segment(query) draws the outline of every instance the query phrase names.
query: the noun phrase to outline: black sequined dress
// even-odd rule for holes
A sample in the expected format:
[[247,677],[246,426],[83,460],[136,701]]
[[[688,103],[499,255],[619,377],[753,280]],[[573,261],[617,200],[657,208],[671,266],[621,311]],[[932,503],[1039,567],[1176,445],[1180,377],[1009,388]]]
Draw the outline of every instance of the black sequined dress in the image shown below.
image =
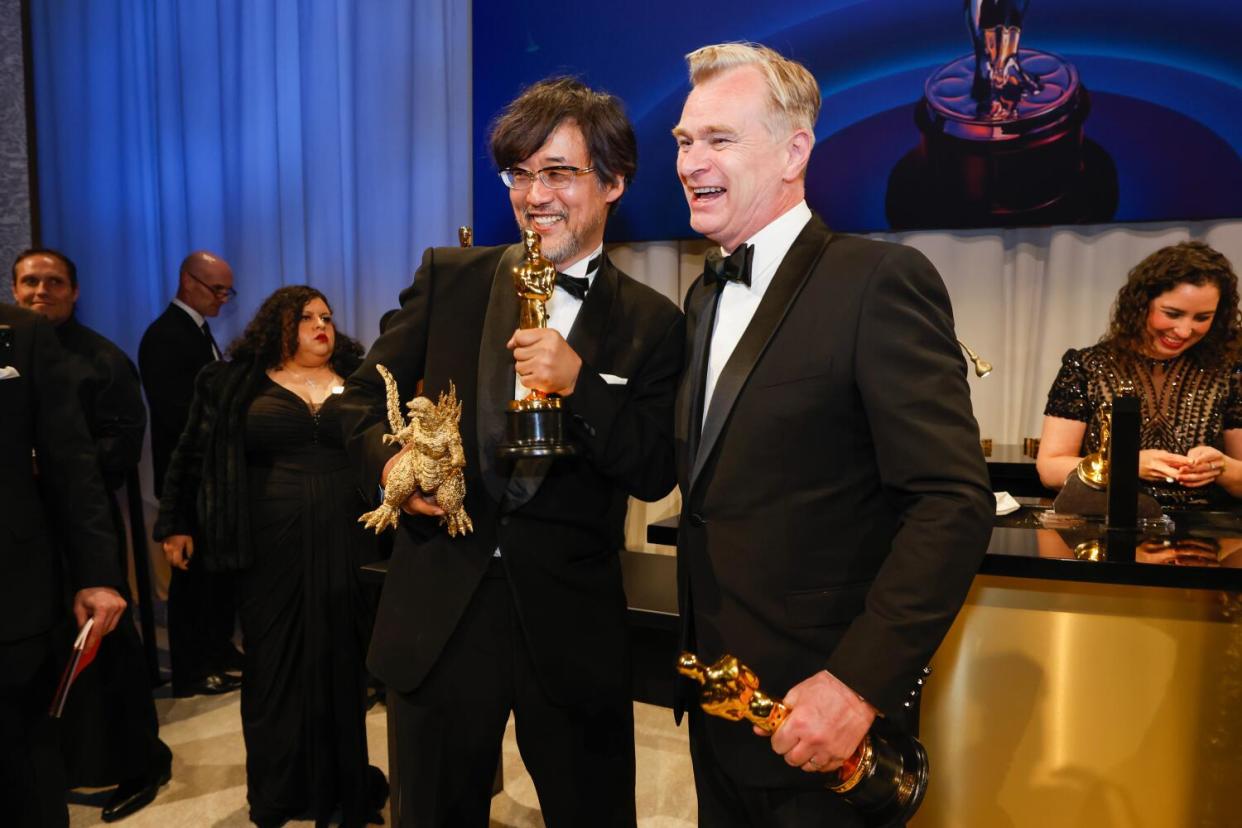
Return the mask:
[[[1071,349],[1064,354],[1060,370],[1049,393],[1044,415],[1085,422],[1087,426],[1081,450],[1083,456],[1099,449],[1100,436],[1100,406],[1115,399],[1127,385],[1140,400],[1141,426],[1140,447],[1184,454],[1196,446],[1205,445],[1224,451],[1224,430],[1242,428],[1242,365],[1200,365],[1189,353],[1164,361],[1147,358],[1104,343],[1079,350]],[[1237,502],[1217,485],[1191,489],[1177,484],[1151,484],[1144,481],[1141,486],[1165,508],[1233,508]]]

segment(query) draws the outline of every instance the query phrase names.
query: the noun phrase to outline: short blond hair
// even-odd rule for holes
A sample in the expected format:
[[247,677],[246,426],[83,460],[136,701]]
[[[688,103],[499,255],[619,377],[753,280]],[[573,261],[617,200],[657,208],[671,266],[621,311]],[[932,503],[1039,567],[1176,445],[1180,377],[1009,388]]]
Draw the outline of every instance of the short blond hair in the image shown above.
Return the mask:
[[691,84],[696,86],[731,69],[749,65],[755,66],[764,76],[769,94],[769,109],[772,116],[772,127],[781,127],[783,132],[804,129],[813,134],[821,105],[819,84],[806,67],[761,44],[745,42],[731,42],[702,47],[686,55]]

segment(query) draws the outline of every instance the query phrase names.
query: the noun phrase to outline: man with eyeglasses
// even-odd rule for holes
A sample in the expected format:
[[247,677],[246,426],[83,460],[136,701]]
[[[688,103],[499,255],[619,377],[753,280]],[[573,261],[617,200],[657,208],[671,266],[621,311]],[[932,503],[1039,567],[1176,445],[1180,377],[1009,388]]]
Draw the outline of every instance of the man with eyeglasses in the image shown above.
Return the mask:
[[[207,319],[218,315],[222,306],[235,296],[232,270],[224,259],[208,251],[195,251],[181,262],[177,293],[166,310],[146,330],[139,346],[139,368],[151,416],[151,438],[155,494],[161,495],[165,472],[187,419],[194,392],[194,379],[202,367],[224,356],[213,336]],[[175,697],[223,693],[239,688],[240,680],[233,674],[241,669],[241,658],[232,643],[235,610],[231,582],[227,576],[207,573],[186,557],[168,561],[172,567],[168,603],[168,623],[173,692]]]
[[[120,819],[147,805],[170,776],[171,751],[158,737],[158,724],[141,643],[128,608],[115,631],[101,646],[93,669],[81,676],[82,690],[70,695],[63,717],[64,730],[74,735],[62,743],[69,786],[117,786],[101,813],[105,823]],[[75,310],[80,291],[75,263],[58,250],[37,248],[20,252],[12,267],[14,297],[18,304],[44,316],[52,325],[73,369],[81,406],[107,494],[111,524],[116,541],[118,571],[126,573],[126,534],[115,494],[139,461],[147,419],[136,367],[118,346],[77,320]],[[57,526],[58,540],[68,559],[70,538]],[[126,602],[131,601],[123,578],[119,591]]]
[[[627,495],[653,501],[671,491],[673,480],[672,406],[683,350],[683,317],[673,303],[619,271],[602,251],[605,222],[636,170],[636,139],[617,99],[560,77],[534,84],[503,110],[491,128],[491,150],[520,229],[533,229],[559,273],[546,329],[516,330],[519,310],[512,269],[523,259],[523,245],[429,249],[390,323],[346,388],[343,421],[364,485],[383,484],[395,453],[380,440],[386,430],[384,387],[375,366],[387,366],[407,399],[420,379],[432,400],[453,383],[463,406],[460,427],[466,455],[466,505],[474,533],[451,538],[438,522],[441,511],[430,496],[407,500],[377,616],[368,665],[388,687],[399,776],[400,824],[426,826],[487,826],[496,762],[509,715],[515,713],[518,744],[539,796],[543,819],[548,826],[635,825],[633,724],[626,622],[619,556]],[[498,462],[506,404],[531,388],[561,396],[576,458]]]

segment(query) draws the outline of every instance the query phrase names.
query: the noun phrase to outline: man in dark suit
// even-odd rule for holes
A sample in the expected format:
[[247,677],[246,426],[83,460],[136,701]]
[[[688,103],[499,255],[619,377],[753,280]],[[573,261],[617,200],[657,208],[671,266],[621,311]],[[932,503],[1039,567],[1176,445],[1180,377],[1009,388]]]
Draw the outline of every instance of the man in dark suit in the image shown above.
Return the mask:
[[[0,665],[0,795],[5,823],[21,826],[68,825],[65,778],[54,721],[46,714],[56,687],[57,630],[68,622],[61,591],[72,593],[72,611],[79,626],[93,616],[92,642],[113,629],[126,605],[116,588],[121,584],[106,498],[70,369],[49,323],[34,313],[0,303],[0,485]],[[62,572],[50,527],[61,524],[69,539],[66,571]],[[45,508],[44,492],[53,495],[54,509]]]
[[[672,407],[684,340],[683,317],[672,303],[622,273],[601,253],[605,221],[636,169],[636,139],[617,99],[565,78],[534,84],[507,107],[492,128],[491,148],[520,228],[538,231],[544,253],[562,274],[549,304],[549,328],[515,331],[520,313],[512,269],[523,260],[523,246],[428,249],[398,312],[347,386],[345,419],[350,448],[361,464],[364,486],[382,484],[395,457],[380,441],[385,429],[385,398],[376,365],[389,368],[407,397],[421,378],[432,400],[454,383],[463,405],[460,427],[466,458],[466,508],[473,521],[474,533],[451,538],[439,524],[435,501],[415,496],[405,503],[367,663],[386,684],[397,721],[398,800],[403,823],[424,826],[487,826],[493,775],[508,715],[516,715],[517,738],[548,826],[635,825],[633,727],[625,612],[619,557],[627,495],[655,500],[673,486]],[[503,463],[496,459],[507,403],[530,388],[560,395],[578,457]]]
[[820,102],[817,82],[805,68],[761,46],[727,44],[703,48],[688,56],[693,87],[677,127],[678,167],[695,229],[721,246],[686,297],[689,355],[677,402],[678,475],[684,502],[678,543],[683,645],[710,661],[729,651],[755,670],[767,691],[788,701],[794,712],[768,743],[748,728],[701,713],[685,681],[678,710],[691,708],[691,746],[702,825],[862,825],[856,810],[824,787],[822,771],[834,769],[853,752],[878,714],[899,726],[911,688],[955,617],[986,547],[994,508],[946,290],[932,265],[912,248],[834,234],[806,207],[804,177]]
[[[81,691],[70,696],[63,718],[75,736],[64,744],[69,785],[75,786],[117,786],[101,813],[105,823],[120,819],[148,804],[170,775],[171,751],[158,737],[158,721],[145,666],[142,644],[128,608],[115,633],[101,647],[93,669],[83,675]],[[52,249],[30,249],[19,254],[12,268],[14,297],[18,304],[39,313],[55,326],[56,337],[69,356],[79,382],[79,396],[109,501],[108,505],[117,546],[117,565],[122,577],[119,593],[131,604],[125,577],[128,542],[115,494],[140,459],[147,417],[136,367],[115,344],[78,321],[74,313],[79,293],[76,265],[65,255]]]
[[[139,367],[151,417],[151,437],[155,494],[160,496],[166,469],[185,425],[193,395],[195,378],[201,367],[224,356],[211,333],[207,318],[217,316],[222,306],[234,296],[232,268],[221,257],[203,250],[189,254],[180,265],[178,291],[166,311],[146,329],[139,347]],[[225,671],[240,671],[240,656],[231,643],[235,611],[230,578],[193,567],[188,559],[169,560],[172,568],[168,602],[168,627],[174,696],[223,693],[238,688],[239,680]]]

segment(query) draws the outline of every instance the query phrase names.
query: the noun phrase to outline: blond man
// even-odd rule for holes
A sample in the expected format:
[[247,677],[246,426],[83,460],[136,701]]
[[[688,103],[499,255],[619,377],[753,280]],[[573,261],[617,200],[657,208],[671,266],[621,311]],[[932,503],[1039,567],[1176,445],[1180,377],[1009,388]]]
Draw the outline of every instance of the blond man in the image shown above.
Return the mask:
[[674,133],[678,146],[677,168],[695,229],[719,245],[687,298],[688,368],[679,387],[676,418],[683,511],[678,544],[683,644],[709,660],[729,651],[754,668],[768,691],[787,700],[794,713],[770,740],[759,739],[744,726],[703,715],[685,684],[677,714],[688,708],[700,824],[714,826],[862,826],[861,814],[824,786],[825,776],[851,754],[878,715],[908,728],[910,690],[958,611],[988,542],[993,506],[947,292],[931,263],[909,247],[833,234],[806,205],[804,181],[820,104],[818,84],[806,68],[760,45],[731,43],[705,47],[688,55],[692,88]]

